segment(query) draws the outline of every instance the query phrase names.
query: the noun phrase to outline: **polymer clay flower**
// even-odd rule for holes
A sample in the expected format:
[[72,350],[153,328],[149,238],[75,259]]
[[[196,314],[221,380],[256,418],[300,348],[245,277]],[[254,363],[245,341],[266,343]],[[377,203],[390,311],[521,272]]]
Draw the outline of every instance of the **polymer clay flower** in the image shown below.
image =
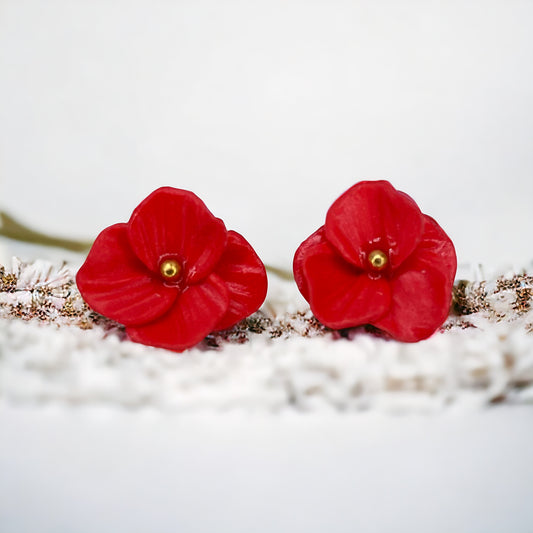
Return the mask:
[[267,280],[264,265],[248,242],[237,232],[227,230],[222,220],[215,218],[202,201],[192,192],[163,186],[151,194],[135,209],[128,223],[115,224],[103,230],[95,241],[76,278],[80,293],[93,310],[126,326],[127,335],[132,341],[177,351],[182,351],[197,344],[210,332],[229,328],[259,308],[266,296]]
[[452,297],[452,288],[457,266],[456,254],[452,242],[435,220],[421,212],[414,200],[404,193],[396,190],[388,181],[363,181],[351,187],[332,204],[327,213],[325,224],[302,243],[296,252],[293,265],[296,283],[318,320],[334,330],[369,324],[381,329],[399,341],[414,342],[429,337],[442,325],[448,315]]

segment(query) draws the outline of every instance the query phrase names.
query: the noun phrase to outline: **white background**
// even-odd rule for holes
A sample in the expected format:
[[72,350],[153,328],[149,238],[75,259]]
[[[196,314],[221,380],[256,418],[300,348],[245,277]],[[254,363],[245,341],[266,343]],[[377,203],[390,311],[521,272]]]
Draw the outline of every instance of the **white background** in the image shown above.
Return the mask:
[[157,186],[170,185],[194,190],[228,226],[243,233],[267,262],[288,267],[297,244],[323,222],[327,208],[338,195],[359,179],[385,178],[415,198],[425,212],[435,217],[455,241],[460,262],[522,265],[532,259],[533,134],[533,2],[507,1],[452,2],[418,1],[162,1],[0,0],[0,205],[41,229],[72,236],[92,237],[106,225],[127,219],[137,203]]
[[117,414],[78,408],[70,411],[44,410],[4,411],[0,450],[0,527],[2,532],[33,533],[481,533],[531,533],[533,518],[531,499],[533,477],[531,407],[499,407],[480,413],[450,413],[437,417],[387,417],[368,414],[299,414],[272,416],[230,414],[171,418],[151,412]]

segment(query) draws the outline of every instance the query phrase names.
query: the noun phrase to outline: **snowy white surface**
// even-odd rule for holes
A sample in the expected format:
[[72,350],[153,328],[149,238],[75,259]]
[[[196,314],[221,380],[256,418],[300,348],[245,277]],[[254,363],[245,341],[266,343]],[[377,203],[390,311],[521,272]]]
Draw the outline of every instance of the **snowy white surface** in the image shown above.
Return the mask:
[[[229,411],[235,409],[256,412],[277,412],[289,409],[304,411],[358,411],[372,409],[395,413],[415,412],[430,413],[438,412],[452,404],[481,407],[502,399],[512,403],[533,403],[533,336],[518,325],[498,325],[479,318],[472,320],[478,328],[458,329],[434,335],[431,339],[414,344],[404,344],[373,337],[363,332],[351,340],[333,340],[329,337],[315,338],[265,339],[266,335],[252,335],[251,341],[245,345],[226,344],[218,351],[189,350],[183,356],[121,340],[115,335],[106,336],[103,330],[81,330],[75,327],[47,325],[11,320],[0,321],[0,402],[23,404],[59,403],[65,405],[110,405],[136,409],[148,406],[167,412]],[[511,358],[512,366],[506,364]]]
[[[253,332],[245,328],[242,334],[213,335],[211,341],[180,354],[128,342],[115,323],[94,321],[74,285],[74,268],[41,260],[26,264],[14,257],[12,263],[2,273],[15,275],[16,288],[0,292],[0,402],[41,404],[50,402],[71,405],[112,405],[133,408],[153,407],[168,412],[228,411],[233,410],[278,412],[283,410],[318,411],[325,410],[356,411],[374,409],[392,412],[437,412],[452,404],[485,406],[493,402],[533,403],[533,314],[532,303],[533,276],[508,277],[509,287],[502,285],[505,278],[489,279],[483,285],[483,306],[476,312],[461,317],[450,316],[442,331],[419,343],[401,343],[359,330],[350,331],[347,339],[315,327],[307,304],[298,293],[295,283],[270,276],[269,291],[260,316],[269,323],[258,330],[257,323]],[[471,306],[476,305],[476,285],[471,285],[464,296]]]

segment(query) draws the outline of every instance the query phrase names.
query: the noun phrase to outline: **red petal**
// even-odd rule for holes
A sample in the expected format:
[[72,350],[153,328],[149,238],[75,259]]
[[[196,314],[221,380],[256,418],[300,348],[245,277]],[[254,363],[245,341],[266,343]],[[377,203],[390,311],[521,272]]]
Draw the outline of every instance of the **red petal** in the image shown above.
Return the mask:
[[213,269],[223,252],[226,242],[226,229],[222,220],[215,218],[202,201],[193,192],[167,187],[163,187],[150,194],[134,211],[129,222],[129,236],[132,248],[145,265],[154,272],[158,271],[160,262],[164,256],[177,256],[185,269],[185,283],[194,283],[206,277]]
[[396,190],[388,181],[363,181],[350,188],[335,201],[328,211],[326,219],[326,237],[347,261],[361,268],[366,268],[367,255],[372,251],[377,249],[387,253],[392,269],[398,267],[414,250],[420,241],[423,223],[422,214],[414,201],[408,195]]
[[306,281],[310,306],[314,314],[323,324],[334,329],[352,327],[369,323],[387,312],[390,301],[390,290],[387,282],[383,277],[371,278],[365,273],[357,269],[342,259],[326,241],[320,244],[314,243],[312,254],[303,260],[303,275]]
[[204,282],[189,287],[180,295],[172,308],[160,318],[146,325],[126,329],[131,340],[144,344],[168,349],[180,352],[197,344],[211,332],[227,310],[229,301],[228,291],[224,282],[216,274],[211,274]]
[[396,339],[407,342],[415,342],[429,337],[441,326],[448,316],[452,298],[452,288],[457,266],[455,251],[450,239],[432,218],[424,215],[425,224],[422,240],[412,256],[404,263],[391,282],[392,304],[389,313],[372,324],[386,331]]
[[[412,258],[420,262],[424,262],[435,269],[438,269],[445,277],[452,286],[453,284],[457,269],[457,261],[455,249],[452,241],[444,231],[433,218],[427,215],[423,215],[424,223],[424,227],[422,239]],[[409,268],[408,264],[405,268]]]
[[85,262],[77,273],[76,281],[81,294],[91,308],[105,316],[125,325],[141,324],[151,321],[165,313],[176,299],[178,292],[176,288],[168,287],[153,277],[151,273],[132,251],[128,240],[126,224],[117,224],[103,230],[96,239]]
[[293,261],[293,270],[295,281],[303,297],[307,300],[309,300],[307,282],[303,272],[303,265],[306,259],[311,255],[322,249],[322,245],[326,244],[324,225],[304,240],[300,245],[296,251]]
[[241,235],[234,231],[228,231],[228,243],[220,261],[216,267],[215,271],[226,284],[229,292],[229,307],[221,321],[216,325],[215,330],[227,329],[258,310],[266,297],[267,287],[267,278],[264,265],[251,246]]

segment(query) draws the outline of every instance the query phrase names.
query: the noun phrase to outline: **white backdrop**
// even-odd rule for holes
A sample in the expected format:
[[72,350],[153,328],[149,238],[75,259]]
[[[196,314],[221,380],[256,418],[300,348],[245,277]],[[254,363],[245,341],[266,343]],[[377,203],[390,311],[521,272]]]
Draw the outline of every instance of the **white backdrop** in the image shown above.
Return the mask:
[[435,217],[455,241],[460,262],[523,263],[532,259],[533,197],[533,33],[531,29],[533,2],[505,1],[456,2],[296,1],[137,0],[81,1],[0,0],[0,206],[40,228],[71,236],[92,237],[107,224],[127,219],[135,204],[160,184],[193,189],[228,226],[243,233],[267,262],[289,266],[296,245],[322,223],[327,207],[342,191],[359,179],[387,178],[416,199],[424,211]]

